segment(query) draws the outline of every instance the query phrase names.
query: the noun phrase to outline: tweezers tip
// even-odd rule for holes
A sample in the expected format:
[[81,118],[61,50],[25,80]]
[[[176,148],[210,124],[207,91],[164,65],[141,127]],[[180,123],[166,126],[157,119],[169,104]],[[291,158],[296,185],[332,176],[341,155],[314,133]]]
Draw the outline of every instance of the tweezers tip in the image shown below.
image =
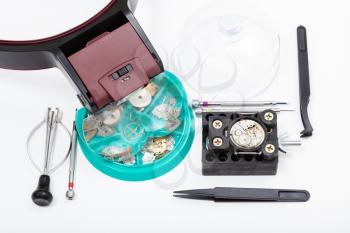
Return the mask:
[[173,197],[179,198],[183,198],[185,196],[181,195],[173,194]]
[[313,131],[311,130],[304,130],[300,133],[302,138],[309,137],[313,135]]
[[174,195],[175,194],[187,193],[189,191],[185,190],[179,190],[177,191],[173,191]]

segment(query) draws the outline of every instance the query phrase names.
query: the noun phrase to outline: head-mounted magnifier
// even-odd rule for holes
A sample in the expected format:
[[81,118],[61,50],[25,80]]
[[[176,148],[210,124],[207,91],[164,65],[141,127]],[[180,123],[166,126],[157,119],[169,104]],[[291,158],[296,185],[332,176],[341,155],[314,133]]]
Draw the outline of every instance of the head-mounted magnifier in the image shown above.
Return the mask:
[[78,97],[82,104],[91,112],[96,112],[111,103],[123,101],[124,98],[136,90],[145,86],[151,78],[163,72],[164,69],[160,58],[132,13],[136,9],[137,1],[133,0],[112,0],[102,11],[84,23],[72,29],[58,35],[42,39],[27,41],[10,41],[0,40],[0,67],[5,69],[24,70],[36,70],[57,67],[66,75],[78,93]]

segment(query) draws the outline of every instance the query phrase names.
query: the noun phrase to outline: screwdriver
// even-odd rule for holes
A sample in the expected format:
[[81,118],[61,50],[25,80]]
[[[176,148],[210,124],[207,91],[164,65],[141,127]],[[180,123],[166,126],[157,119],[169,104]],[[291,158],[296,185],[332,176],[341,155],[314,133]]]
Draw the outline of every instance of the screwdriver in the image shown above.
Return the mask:
[[44,166],[42,174],[39,179],[38,185],[36,190],[32,194],[32,199],[34,203],[40,206],[46,206],[50,205],[53,199],[53,195],[50,191],[50,177],[49,175],[52,171],[51,167],[52,159],[52,155],[56,134],[57,127],[57,123],[61,120],[62,116],[59,109],[54,109],[48,108],[46,118],[46,130],[45,149]]
[[284,105],[288,105],[288,103],[287,102],[269,101],[205,101],[193,100],[192,103],[192,108],[197,109],[197,108],[206,107],[260,107],[269,106]]
[[73,127],[71,139],[71,150],[70,159],[69,174],[69,178],[68,189],[66,193],[66,198],[69,200],[73,200],[75,195],[74,189],[75,175],[76,164],[77,150],[77,136],[76,125],[74,121],[73,126]]

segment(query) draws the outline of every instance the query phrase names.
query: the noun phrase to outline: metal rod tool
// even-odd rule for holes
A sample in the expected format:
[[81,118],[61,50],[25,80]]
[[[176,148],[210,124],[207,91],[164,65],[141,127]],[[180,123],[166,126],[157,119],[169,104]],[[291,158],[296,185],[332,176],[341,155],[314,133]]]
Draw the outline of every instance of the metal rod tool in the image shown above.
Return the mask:
[[288,103],[287,102],[267,101],[205,101],[193,100],[192,103],[192,108],[195,109],[205,107],[264,107],[269,106],[284,105],[288,105]]
[[289,109],[271,108],[250,108],[252,107],[246,108],[238,108],[231,107],[227,108],[219,107],[200,107],[202,108],[198,108],[194,109],[196,116],[200,116],[203,114],[201,113],[219,112],[238,112],[241,114],[252,114],[269,109],[277,113],[284,112],[292,112],[295,110],[293,109]]
[[66,193],[66,196],[68,200],[73,200],[75,195],[74,189],[75,181],[76,160],[77,154],[77,134],[76,125],[74,121],[73,126],[73,128],[71,138],[71,148],[70,159],[69,174],[69,178],[68,189]]
[[278,142],[280,143],[278,144],[285,146],[300,146],[302,145],[302,141],[300,140],[283,140]]

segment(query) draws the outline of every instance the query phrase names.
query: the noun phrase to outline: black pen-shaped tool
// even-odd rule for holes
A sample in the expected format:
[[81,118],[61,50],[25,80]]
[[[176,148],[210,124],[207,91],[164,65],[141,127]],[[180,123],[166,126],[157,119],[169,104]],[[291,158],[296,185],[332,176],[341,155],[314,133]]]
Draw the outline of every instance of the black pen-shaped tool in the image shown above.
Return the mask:
[[174,197],[177,197],[189,199],[205,200],[224,201],[230,201],[235,202],[235,201],[270,202],[304,202],[308,201],[310,197],[310,193],[305,190],[274,189],[266,189],[244,188],[233,188],[218,187],[211,189],[200,189],[194,190],[174,191]]
[[308,114],[308,107],[310,99],[310,87],[309,66],[308,55],[307,34],[305,26],[299,26],[297,29],[298,51],[299,69],[299,76],[300,106],[301,116],[304,128],[304,129],[301,133],[301,137],[307,137],[312,136],[313,132],[313,128],[310,122]]

